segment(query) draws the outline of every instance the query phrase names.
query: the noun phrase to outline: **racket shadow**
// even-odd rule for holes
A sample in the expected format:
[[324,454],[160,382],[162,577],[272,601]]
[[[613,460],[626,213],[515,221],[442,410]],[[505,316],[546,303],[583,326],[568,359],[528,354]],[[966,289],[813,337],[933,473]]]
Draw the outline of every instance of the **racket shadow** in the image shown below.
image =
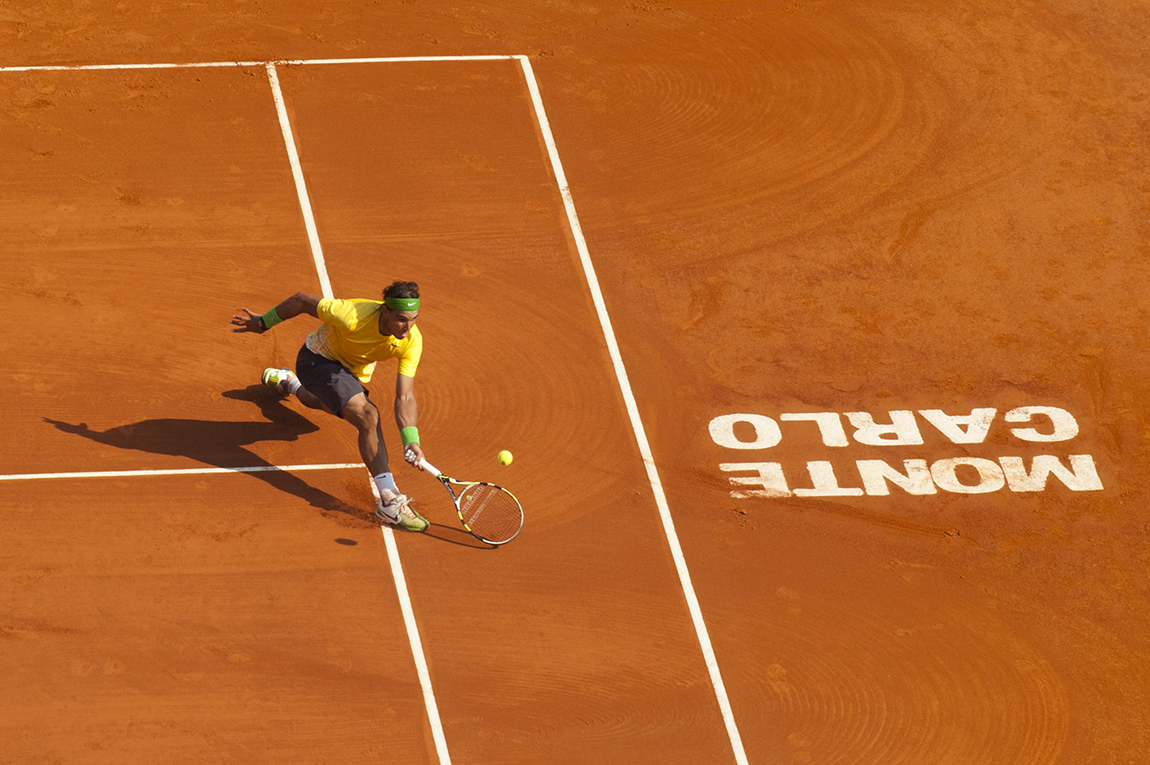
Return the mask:
[[438,540],[461,546],[484,550],[496,550],[498,546],[489,544],[480,540],[463,530],[455,527],[431,523],[427,529],[422,532],[422,536],[430,536]]

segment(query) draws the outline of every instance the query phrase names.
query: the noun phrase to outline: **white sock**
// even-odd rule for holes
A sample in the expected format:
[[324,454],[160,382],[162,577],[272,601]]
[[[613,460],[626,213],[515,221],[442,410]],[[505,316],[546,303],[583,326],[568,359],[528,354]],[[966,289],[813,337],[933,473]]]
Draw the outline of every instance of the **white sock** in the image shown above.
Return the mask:
[[381,499],[386,503],[400,493],[395,482],[391,472],[384,472],[373,477],[373,480],[379,492]]
[[295,395],[302,386],[301,382],[299,381],[298,377],[292,376],[287,382],[286,386],[288,395]]

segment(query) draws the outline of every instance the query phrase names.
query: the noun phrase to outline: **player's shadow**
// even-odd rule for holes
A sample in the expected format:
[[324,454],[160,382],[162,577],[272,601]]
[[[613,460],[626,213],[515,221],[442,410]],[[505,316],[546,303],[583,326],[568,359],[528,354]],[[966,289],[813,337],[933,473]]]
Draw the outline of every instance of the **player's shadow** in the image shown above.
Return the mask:
[[244,446],[266,441],[293,441],[320,428],[305,417],[283,405],[282,400],[261,383],[244,389],[226,391],[222,395],[230,399],[248,401],[258,406],[266,422],[237,422],[168,418],[152,419],[99,431],[90,429],[86,423],[74,424],[43,418],[62,432],[78,435],[109,446],[157,454],[187,457],[211,466],[223,468],[256,467],[269,469],[246,473],[280,490],[296,496],[322,511],[342,513],[363,521],[371,519],[371,513],[354,507],[306,482],[293,474],[279,469]]

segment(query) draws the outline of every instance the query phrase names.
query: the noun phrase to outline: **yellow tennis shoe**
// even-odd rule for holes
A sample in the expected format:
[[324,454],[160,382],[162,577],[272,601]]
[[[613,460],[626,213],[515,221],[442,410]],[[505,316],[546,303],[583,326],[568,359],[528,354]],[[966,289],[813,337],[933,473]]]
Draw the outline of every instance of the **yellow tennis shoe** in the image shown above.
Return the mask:
[[296,379],[296,375],[288,369],[267,368],[263,373],[262,378],[262,382],[266,385],[285,395],[291,395],[290,384],[292,380]]
[[388,501],[379,500],[375,514],[380,521],[414,532],[422,532],[429,527],[430,523],[410,507],[410,499],[405,495],[399,494],[394,496]]

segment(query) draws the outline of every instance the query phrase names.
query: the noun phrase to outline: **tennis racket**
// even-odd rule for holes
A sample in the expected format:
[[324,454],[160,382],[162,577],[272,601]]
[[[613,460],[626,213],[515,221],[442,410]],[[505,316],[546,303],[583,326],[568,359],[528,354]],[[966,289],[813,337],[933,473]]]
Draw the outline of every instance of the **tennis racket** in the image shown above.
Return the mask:
[[486,482],[471,482],[459,481],[444,474],[425,460],[421,459],[419,465],[436,476],[451,496],[463,527],[476,538],[493,545],[501,545],[511,541],[519,534],[524,522],[524,512],[518,500],[508,489]]

